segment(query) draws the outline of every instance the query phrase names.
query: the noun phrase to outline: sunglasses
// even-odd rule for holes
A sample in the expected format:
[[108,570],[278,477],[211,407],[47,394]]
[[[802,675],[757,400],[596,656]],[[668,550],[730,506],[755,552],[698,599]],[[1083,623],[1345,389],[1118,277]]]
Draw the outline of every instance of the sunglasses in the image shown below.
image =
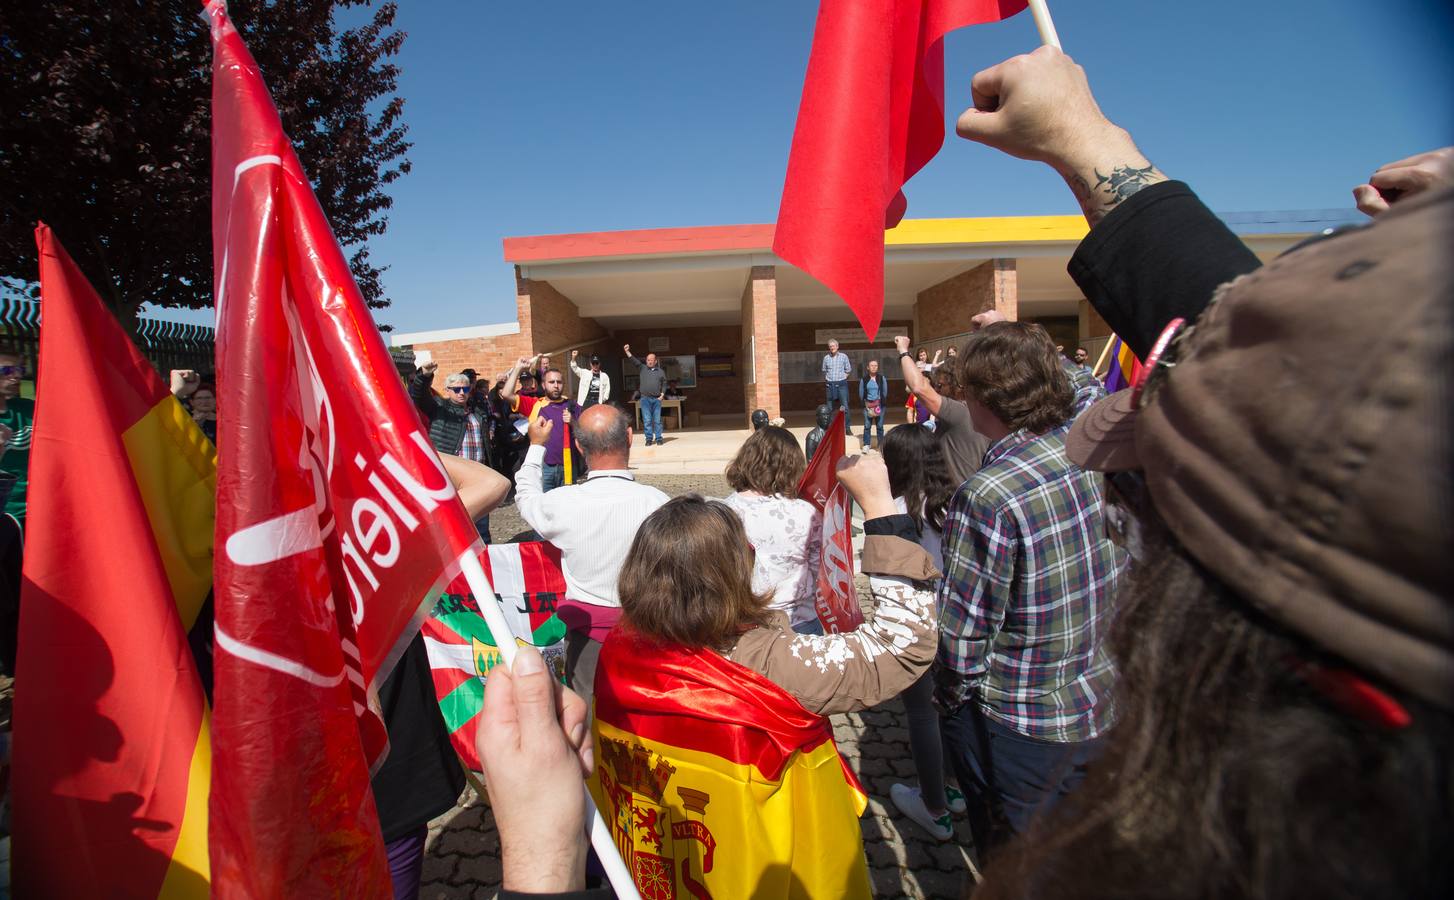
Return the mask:
[[467,394],[471,389],[467,386],[451,386],[447,388],[450,392],[458,394]]
[[23,365],[4,365],[0,367],[0,377],[24,377],[27,373],[27,368]]

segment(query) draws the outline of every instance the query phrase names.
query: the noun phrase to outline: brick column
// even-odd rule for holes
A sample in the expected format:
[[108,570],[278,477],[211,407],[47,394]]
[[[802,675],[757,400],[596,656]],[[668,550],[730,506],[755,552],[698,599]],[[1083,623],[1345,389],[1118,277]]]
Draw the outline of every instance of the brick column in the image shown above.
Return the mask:
[[526,349],[523,355],[529,356],[533,345],[532,310],[532,281],[528,278],[522,276],[520,266],[516,264],[514,271],[517,288],[517,318],[520,328],[520,342]]
[[1018,301],[1016,260],[1012,258],[999,258],[990,260],[924,290],[917,295],[914,312],[916,330],[913,336],[916,343],[968,331],[974,315],[993,308],[1012,321],[1018,317]]
[[[773,418],[780,416],[780,389],[778,359],[778,328],[775,273],[775,266],[752,266],[742,297],[742,355],[744,366],[746,416],[750,416],[753,409],[762,408]],[[747,381],[748,371],[752,377]]]

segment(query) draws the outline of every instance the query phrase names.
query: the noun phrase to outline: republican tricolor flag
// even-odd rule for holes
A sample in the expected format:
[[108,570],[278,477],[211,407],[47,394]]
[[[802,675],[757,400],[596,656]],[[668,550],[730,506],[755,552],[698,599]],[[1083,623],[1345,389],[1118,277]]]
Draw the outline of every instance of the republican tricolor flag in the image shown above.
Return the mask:
[[42,319],[21,606],[13,755],[13,895],[26,898],[127,897],[208,897],[208,792],[212,766],[206,698],[189,637],[209,622],[202,612],[212,580],[212,544],[216,462],[215,450],[128,337],[46,225],[35,232],[39,251]]
[[1108,350],[1108,365],[1103,381],[1108,392],[1113,393],[1133,386],[1140,374],[1142,363],[1122,340],[1117,336],[1112,338],[1112,343]]

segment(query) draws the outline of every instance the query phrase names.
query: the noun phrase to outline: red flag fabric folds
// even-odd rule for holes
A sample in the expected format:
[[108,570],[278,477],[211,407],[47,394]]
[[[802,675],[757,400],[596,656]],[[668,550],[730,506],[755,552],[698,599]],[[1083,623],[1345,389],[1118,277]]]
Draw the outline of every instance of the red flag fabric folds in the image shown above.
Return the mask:
[[900,188],[938,152],[944,135],[944,71],[942,37],[960,27],[1002,20],[1025,9],[1026,0],[821,0],[772,248],[777,255],[817,279],[847,302],[872,341],[881,323],[883,303],[883,229],[897,225],[907,207]]
[[208,622],[202,611],[210,587],[216,458],[211,444],[162,382],[47,227],[38,227],[42,317],[21,607],[13,764],[13,890],[16,897],[208,897],[207,815],[211,759],[205,694],[188,637]]
[[213,222],[216,275],[219,449],[216,582],[215,766],[210,823],[214,897],[384,897],[392,893],[368,774],[386,752],[386,733],[376,711],[376,689],[417,631],[430,603],[477,537],[424,433],[382,339],[288,140],[255,62],[234,29],[221,0],[207,4],[213,43]]
[[831,422],[806,468],[798,486],[799,497],[813,504],[819,511],[823,511],[834,488],[837,484],[836,470],[838,463],[846,454],[845,427],[845,410],[840,407],[835,413]]

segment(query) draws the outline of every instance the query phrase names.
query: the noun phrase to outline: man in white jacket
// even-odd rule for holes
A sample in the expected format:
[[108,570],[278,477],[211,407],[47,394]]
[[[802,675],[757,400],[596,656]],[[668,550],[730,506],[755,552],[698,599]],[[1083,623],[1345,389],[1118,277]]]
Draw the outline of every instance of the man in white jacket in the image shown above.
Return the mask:
[[579,367],[577,363],[578,350],[571,350],[570,367],[578,379],[577,397],[576,401],[583,410],[598,404],[607,403],[610,398],[611,385],[609,377],[602,369],[600,358],[594,355],[589,358],[590,370]]
[[581,413],[571,428],[590,471],[584,481],[545,493],[542,485],[545,448],[554,424],[542,416],[532,421],[528,433],[531,446],[516,476],[516,503],[522,519],[545,540],[560,549],[567,596],[555,609],[568,630],[566,664],[568,684],[590,704],[601,641],[621,616],[617,584],[620,571],[641,522],[669,499],[660,489],[636,482],[629,468],[631,433],[628,415],[612,406],[599,405]]

